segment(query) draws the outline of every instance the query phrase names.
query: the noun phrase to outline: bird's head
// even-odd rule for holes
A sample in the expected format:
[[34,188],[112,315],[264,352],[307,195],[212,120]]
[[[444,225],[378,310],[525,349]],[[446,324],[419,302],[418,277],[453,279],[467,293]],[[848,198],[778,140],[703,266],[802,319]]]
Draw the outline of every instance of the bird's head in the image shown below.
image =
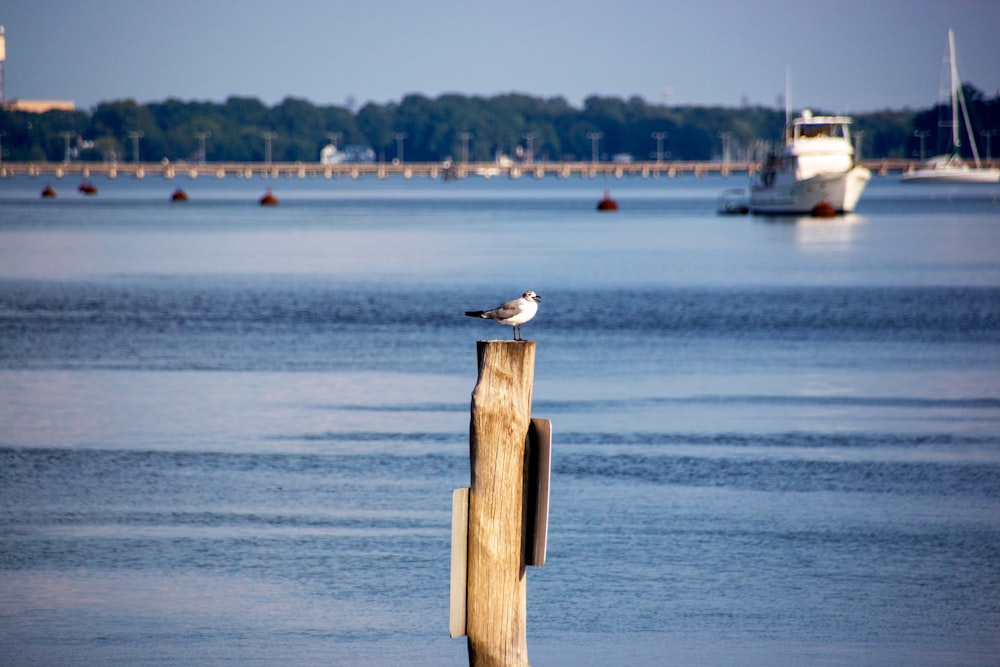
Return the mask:
[[541,297],[534,292],[529,290],[524,292],[522,296],[523,299],[536,302],[541,301]]

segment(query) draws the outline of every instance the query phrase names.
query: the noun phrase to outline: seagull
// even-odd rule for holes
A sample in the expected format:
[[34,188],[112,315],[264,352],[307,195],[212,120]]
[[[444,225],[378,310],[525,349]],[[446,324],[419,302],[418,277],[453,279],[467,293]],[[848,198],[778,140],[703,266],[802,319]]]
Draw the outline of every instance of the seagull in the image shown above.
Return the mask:
[[521,336],[521,325],[529,321],[536,315],[541,297],[531,290],[524,292],[520,298],[509,301],[491,310],[479,311],[465,311],[466,316],[495,320],[500,324],[512,326],[515,341],[523,340]]

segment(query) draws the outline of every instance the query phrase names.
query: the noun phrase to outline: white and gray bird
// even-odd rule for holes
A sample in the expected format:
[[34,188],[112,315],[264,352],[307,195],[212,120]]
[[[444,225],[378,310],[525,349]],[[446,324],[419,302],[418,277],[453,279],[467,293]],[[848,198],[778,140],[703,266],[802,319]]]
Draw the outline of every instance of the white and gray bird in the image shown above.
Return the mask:
[[520,298],[509,301],[491,310],[473,311],[465,311],[466,316],[495,320],[500,324],[512,326],[515,341],[523,340],[521,336],[521,325],[529,321],[536,315],[541,297],[531,290],[524,292]]

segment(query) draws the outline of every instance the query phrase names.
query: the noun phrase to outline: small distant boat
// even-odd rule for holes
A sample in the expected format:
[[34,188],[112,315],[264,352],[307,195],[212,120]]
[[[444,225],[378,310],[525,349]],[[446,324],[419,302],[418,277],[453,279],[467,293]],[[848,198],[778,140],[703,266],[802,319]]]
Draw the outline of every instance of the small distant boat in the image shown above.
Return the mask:
[[722,192],[719,196],[718,200],[717,213],[724,215],[744,215],[748,214],[750,210],[748,197],[746,191],[742,189],[730,189]]
[[904,183],[995,183],[1000,182],[1000,169],[979,167],[972,167],[956,154],[934,156],[922,162],[916,167],[911,168],[901,174],[900,181]]
[[836,214],[852,212],[871,178],[870,170],[855,164],[849,129],[852,119],[845,116],[815,116],[807,108],[801,115],[786,126],[785,142],[780,151],[769,155],[763,166],[751,180],[749,208],[753,214],[786,214],[813,215],[820,206],[825,210],[831,206]]
[[[900,177],[900,181],[906,183],[1000,183],[1000,169],[983,167],[981,164],[957,67],[953,29],[948,29],[948,57],[950,73],[950,108],[952,116],[950,125],[952,129],[950,153],[935,156],[904,172]],[[974,166],[970,166],[959,155],[961,144],[958,118],[960,108],[973,154]]]
[[610,197],[609,191],[605,190],[603,198],[598,203],[596,207],[597,211],[617,211],[619,207],[617,201]]
[[171,201],[178,202],[184,202],[188,201],[188,196],[184,190],[178,187],[171,195]]
[[47,184],[41,192],[41,198],[55,198],[57,195],[56,190],[50,185],[52,184]]
[[259,201],[260,205],[265,206],[273,206],[278,204],[278,199],[272,194],[271,188],[267,188],[265,194],[261,197]]
[[78,187],[78,191],[83,194],[89,196],[96,195],[98,191],[96,187],[90,181],[84,180]]

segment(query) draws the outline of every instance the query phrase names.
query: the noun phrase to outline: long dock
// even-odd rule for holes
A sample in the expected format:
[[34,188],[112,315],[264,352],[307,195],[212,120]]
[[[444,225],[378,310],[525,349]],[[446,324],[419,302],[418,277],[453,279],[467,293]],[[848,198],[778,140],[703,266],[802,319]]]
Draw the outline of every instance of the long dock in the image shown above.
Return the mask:
[[[759,162],[715,161],[648,161],[627,163],[579,161],[575,162],[542,162],[499,164],[490,162],[453,164],[445,163],[354,163],[328,164],[293,162],[272,163],[248,162],[203,163],[140,162],[136,163],[68,162],[3,162],[0,166],[0,178],[20,175],[61,178],[65,177],[86,178],[101,176],[113,179],[118,177],[143,178],[147,177],[178,178],[298,178],[405,178],[458,179],[468,177],[542,178],[552,176],[564,178],[629,177],[651,178],[690,175],[700,177],[715,174],[724,176],[755,173],[760,166]],[[903,171],[917,163],[913,160],[886,159],[882,160],[865,160],[860,163],[880,175]]]

